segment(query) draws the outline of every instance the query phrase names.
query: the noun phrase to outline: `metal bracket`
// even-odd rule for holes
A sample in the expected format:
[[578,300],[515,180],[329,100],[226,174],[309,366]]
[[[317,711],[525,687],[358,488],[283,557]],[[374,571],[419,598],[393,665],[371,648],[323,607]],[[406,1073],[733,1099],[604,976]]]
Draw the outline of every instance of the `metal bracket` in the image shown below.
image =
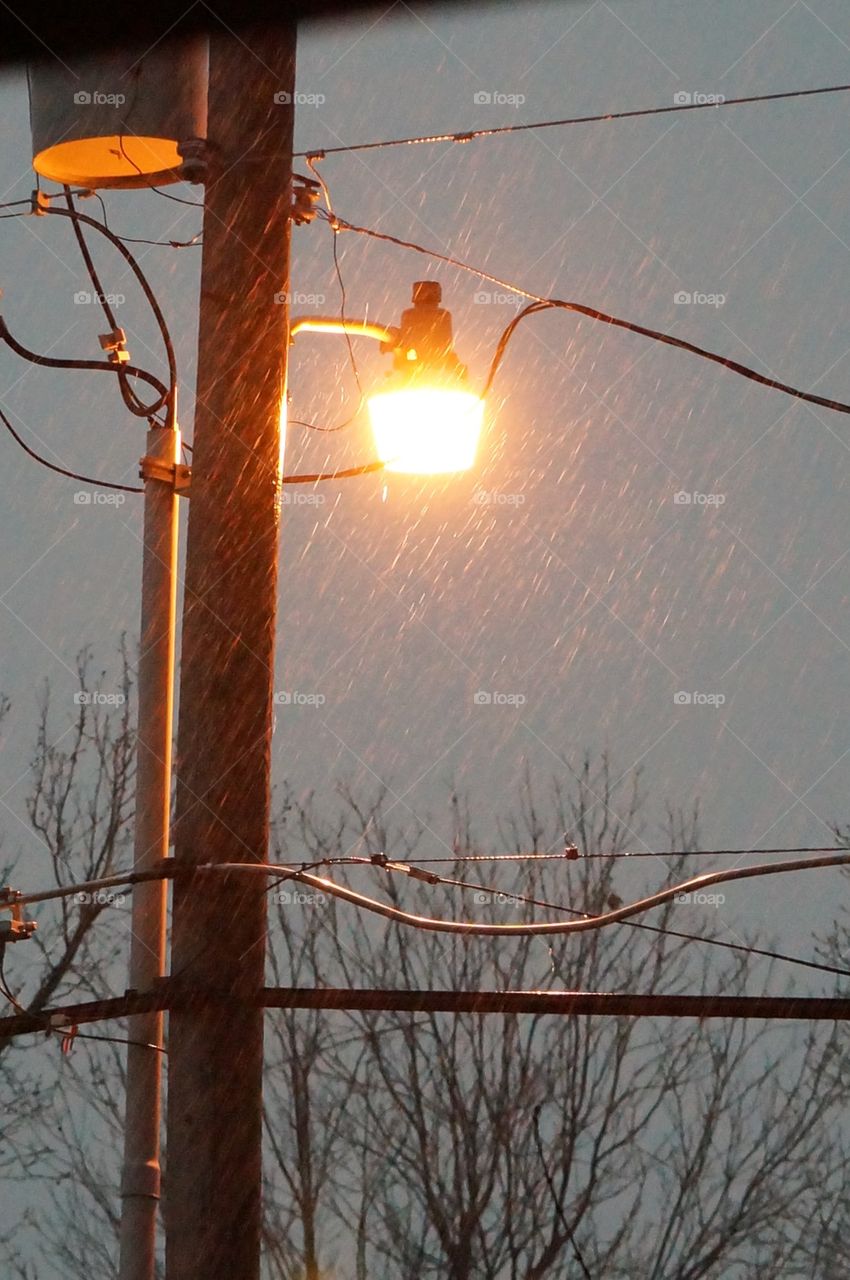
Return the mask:
[[181,463],[167,463],[160,459],[150,455],[145,455],[140,460],[139,476],[144,480],[158,480],[170,485],[179,496],[188,496],[191,485],[191,467]]
[[0,920],[0,944],[12,943],[30,938],[37,928],[36,921],[24,920],[20,903],[21,892],[5,885],[0,891],[0,910],[8,909],[12,915],[9,920],[4,919]]
[[321,185],[318,181],[299,174],[292,174],[292,196],[291,217],[294,225],[305,225],[315,220],[317,213],[317,208],[321,193]]
[[119,327],[108,333],[99,336],[99,342],[102,349],[106,352],[111,363],[119,364],[128,362],[130,357],[126,347],[126,336],[123,328]]

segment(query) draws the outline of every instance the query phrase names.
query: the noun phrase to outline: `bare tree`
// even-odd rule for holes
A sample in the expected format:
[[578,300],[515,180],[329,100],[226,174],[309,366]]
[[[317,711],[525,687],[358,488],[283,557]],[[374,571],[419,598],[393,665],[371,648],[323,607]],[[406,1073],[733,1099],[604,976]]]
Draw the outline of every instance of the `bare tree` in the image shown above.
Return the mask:
[[[282,1010],[269,1013],[267,1038],[265,1275],[270,1280],[363,1280],[382,1274],[403,1280],[530,1280],[587,1274],[636,1280],[760,1280],[764,1276],[829,1276],[830,1220],[848,1173],[838,1121],[843,1100],[836,1029],[721,1021],[377,1014]],[[644,923],[554,940],[450,937],[392,926],[289,880],[271,888],[270,980],[279,984],[463,989],[593,989],[653,992],[743,991],[755,972],[749,955],[683,936],[671,905]],[[400,818],[391,798],[343,793],[337,811],[290,799],[277,826],[275,858],[295,864],[367,854],[376,863],[332,872],[412,909],[449,917],[514,920],[596,911],[639,888],[634,867],[611,858],[521,862],[487,875],[463,859],[482,850],[464,800],[450,796],[454,861],[440,870],[452,884],[423,884],[379,866],[382,852],[413,864],[434,847],[431,832]],[[51,1046],[51,1068],[33,1067],[47,1087],[19,1127],[14,1171],[36,1189],[28,1223],[3,1241],[8,1273],[25,1279],[35,1239],[57,1275],[100,1280],[114,1275],[123,1078],[121,1046],[85,1040],[65,1059]],[[110,732],[90,726],[61,753],[40,728],[30,814],[62,882],[111,870],[125,858],[131,794],[132,725],[118,715]],[[566,831],[584,854],[630,846],[640,831],[644,787],[634,774],[617,781],[605,757],[555,781],[542,799],[528,777],[501,828],[502,848],[533,852],[560,847]],[[123,945],[121,916],[102,907],[76,941],[86,904],[69,904],[41,934],[41,965],[23,984],[34,998],[52,981],[51,996],[105,991]],[[668,814],[670,847],[697,847],[697,814]],[[25,1051],[15,1051],[9,1079],[13,1107],[25,1105]],[[682,863],[674,859],[664,874],[679,879]],[[57,982],[52,976],[75,946]]]

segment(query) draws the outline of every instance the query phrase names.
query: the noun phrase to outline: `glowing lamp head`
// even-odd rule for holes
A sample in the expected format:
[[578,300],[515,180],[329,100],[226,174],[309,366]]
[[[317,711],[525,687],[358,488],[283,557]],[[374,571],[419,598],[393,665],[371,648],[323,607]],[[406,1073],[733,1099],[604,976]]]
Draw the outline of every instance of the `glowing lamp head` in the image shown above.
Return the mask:
[[451,314],[440,307],[441,291],[438,282],[420,281],[413,285],[413,306],[403,312],[399,329],[393,331],[394,371],[383,391],[369,397],[369,410],[377,454],[387,470],[411,474],[436,474],[458,472],[470,468],[474,462],[483,419],[483,401],[466,387],[466,371],[453,351]]
[[369,409],[374,439],[378,456],[388,471],[416,474],[433,474],[457,472],[470,468],[474,463],[483,417],[483,402],[476,395],[460,386],[448,387],[431,386],[418,382],[407,387],[400,386],[369,397]]

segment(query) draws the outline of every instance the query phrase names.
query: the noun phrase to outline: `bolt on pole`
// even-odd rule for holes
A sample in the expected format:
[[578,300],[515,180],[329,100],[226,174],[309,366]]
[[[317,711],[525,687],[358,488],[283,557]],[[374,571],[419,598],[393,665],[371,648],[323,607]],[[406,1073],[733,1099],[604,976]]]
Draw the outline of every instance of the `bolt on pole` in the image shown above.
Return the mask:
[[[175,860],[180,867],[209,862],[267,861],[282,442],[288,338],[289,250],[295,54],[293,25],[211,35],[208,132],[197,394],[183,622],[176,789]],[[236,999],[227,1008],[203,1002],[172,1011],[169,1021],[167,1164],[165,1182],[166,1266],[168,1280],[258,1280],[260,1262],[263,1014],[259,998],[264,982],[266,911],[264,878],[200,873],[178,877],[174,887],[171,971],[193,992],[218,991]]]

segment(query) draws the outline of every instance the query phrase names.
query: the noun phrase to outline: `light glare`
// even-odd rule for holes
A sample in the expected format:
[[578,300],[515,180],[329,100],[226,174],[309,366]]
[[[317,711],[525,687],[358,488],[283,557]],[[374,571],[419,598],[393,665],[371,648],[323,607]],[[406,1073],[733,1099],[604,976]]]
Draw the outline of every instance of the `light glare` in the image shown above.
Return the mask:
[[377,453],[387,470],[412,474],[435,474],[463,471],[473,466],[483,418],[483,401],[471,392],[461,390],[419,387],[379,393],[369,398],[369,410]]

